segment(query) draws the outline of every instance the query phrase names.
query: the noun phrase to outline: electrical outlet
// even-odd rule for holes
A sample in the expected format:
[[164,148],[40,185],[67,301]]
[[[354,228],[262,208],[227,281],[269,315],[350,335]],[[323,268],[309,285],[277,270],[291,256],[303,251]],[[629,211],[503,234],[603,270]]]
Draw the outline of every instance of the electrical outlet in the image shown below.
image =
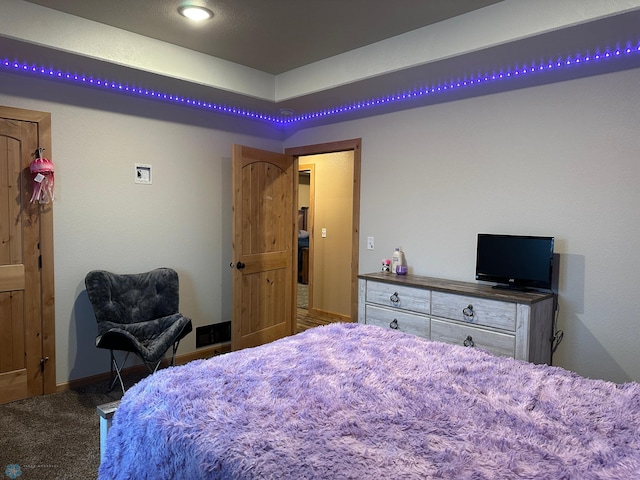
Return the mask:
[[374,250],[374,237],[367,237],[367,249],[370,250]]

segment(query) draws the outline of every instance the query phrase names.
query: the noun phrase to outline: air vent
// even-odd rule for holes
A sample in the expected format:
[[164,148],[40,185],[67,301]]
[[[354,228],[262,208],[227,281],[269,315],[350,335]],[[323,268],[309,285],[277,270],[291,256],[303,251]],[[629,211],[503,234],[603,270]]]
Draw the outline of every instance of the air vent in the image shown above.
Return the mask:
[[231,340],[231,321],[224,322],[198,327],[196,327],[196,348],[228,342]]

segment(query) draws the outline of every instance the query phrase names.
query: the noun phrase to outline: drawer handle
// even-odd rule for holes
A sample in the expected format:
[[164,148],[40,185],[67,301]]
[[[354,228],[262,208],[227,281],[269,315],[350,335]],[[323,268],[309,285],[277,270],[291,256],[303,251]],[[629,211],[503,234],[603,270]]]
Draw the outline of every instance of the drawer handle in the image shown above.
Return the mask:
[[469,304],[467,307],[462,310],[463,316],[467,318],[465,319],[472,320],[474,316],[474,314],[473,305]]
[[395,292],[390,296],[390,300],[392,303],[397,305],[399,302],[400,301],[399,296],[397,292]]
[[399,329],[399,327],[397,319],[395,319],[390,322],[389,327],[392,329]]
[[471,336],[467,336],[463,343],[464,346],[467,347],[475,347],[475,344]]

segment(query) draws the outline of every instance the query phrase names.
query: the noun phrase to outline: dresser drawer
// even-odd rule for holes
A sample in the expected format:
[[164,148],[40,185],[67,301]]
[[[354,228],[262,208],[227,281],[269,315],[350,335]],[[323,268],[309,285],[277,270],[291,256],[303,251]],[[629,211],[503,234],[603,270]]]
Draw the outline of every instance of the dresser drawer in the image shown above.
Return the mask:
[[468,325],[455,324],[432,319],[431,322],[431,340],[460,345],[464,345],[466,339],[472,346],[486,350],[498,356],[515,357],[515,335],[485,330]]
[[411,334],[425,338],[429,338],[430,328],[430,318],[418,315],[414,315],[397,309],[389,308],[383,308],[370,305],[366,305],[365,312],[365,323],[379,326],[385,328],[393,328],[395,325],[399,331]]
[[433,291],[431,302],[431,312],[433,316],[451,319],[474,324],[487,326],[509,331],[515,331],[516,327],[516,320],[517,304],[512,303],[448,293]]
[[366,302],[421,313],[430,314],[430,291],[422,289],[415,288],[378,282],[368,281],[366,287]]

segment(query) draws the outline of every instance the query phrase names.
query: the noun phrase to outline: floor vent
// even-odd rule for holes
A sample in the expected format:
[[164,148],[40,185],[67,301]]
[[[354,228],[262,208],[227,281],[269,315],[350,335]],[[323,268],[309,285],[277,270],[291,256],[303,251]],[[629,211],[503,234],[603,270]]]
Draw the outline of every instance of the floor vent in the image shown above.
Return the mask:
[[231,340],[231,321],[197,327],[196,328],[196,348],[228,342]]

